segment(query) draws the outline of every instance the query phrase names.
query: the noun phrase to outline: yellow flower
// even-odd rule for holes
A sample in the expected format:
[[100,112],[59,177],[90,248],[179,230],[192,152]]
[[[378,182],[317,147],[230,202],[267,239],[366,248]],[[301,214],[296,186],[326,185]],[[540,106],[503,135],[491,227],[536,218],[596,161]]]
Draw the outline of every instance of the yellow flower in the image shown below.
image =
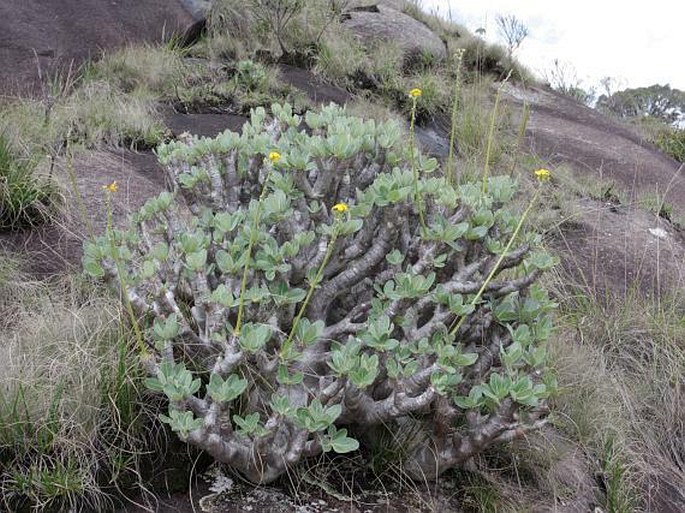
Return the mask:
[[415,99],[421,96],[422,94],[422,90],[418,88],[415,88],[409,91],[409,95],[410,97]]
[[273,151],[268,154],[268,159],[273,163],[277,163],[281,158],[281,154],[275,151]]
[[345,213],[349,211],[349,206],[345,203],[337,203],[339,204],[335,204],[332,208],[332,211],[336,214],[341,214]]
[[106,191],[110,193],[116,193],[118,190],[118,185],[116,181],[113,181],[113,182],[107,185],[103,185],[102,188]]
[[547,181],[549,180],[551,176],[551,172],[548,170],[543,168],[535,171],[534,172],[535,175],[538,180],[538,181],[542,182]]

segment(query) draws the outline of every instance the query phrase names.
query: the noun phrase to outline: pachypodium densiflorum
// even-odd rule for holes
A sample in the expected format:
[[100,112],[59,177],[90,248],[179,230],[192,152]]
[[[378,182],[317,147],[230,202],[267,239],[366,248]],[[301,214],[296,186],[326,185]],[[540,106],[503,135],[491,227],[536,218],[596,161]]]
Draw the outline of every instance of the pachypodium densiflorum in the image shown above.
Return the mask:
[[[335,105],[297,117],[288,105],[272,105],[271,115],[257,108],[240,134],[227,131],[214,138],[189,138],[160,146],[156,152],[176,187],[151,200],[132,218],[129,230],[113,230],[85,247],[84,267],[92,276],[103,277],[125,294],[141,318],[151,321],[145,332],[148,387],[168,396],[169,411],[162,417],[181,438],[236,468],[254,482],[270,482],[303,458],[327,451],[347,452],[358,448],[354,430],[380,424],[415,423],[419,434],[406,444],[405,468],[414,476],[433,477],[499,442],[508,441],[545,422],[547,396],[554,390],[554,380],[546,371],[544,342],[553,331],[549,313],[554,307],[535,280],[554,263],[531,234],[521,234],[508,244],[521,218],[508,209],[518,187],[506,176],[490,176],[487,184],[449,184],[435,160],[410,151],[405,134],[396,123],[357,120]],[[419,207],[426,225],[419,223]]]

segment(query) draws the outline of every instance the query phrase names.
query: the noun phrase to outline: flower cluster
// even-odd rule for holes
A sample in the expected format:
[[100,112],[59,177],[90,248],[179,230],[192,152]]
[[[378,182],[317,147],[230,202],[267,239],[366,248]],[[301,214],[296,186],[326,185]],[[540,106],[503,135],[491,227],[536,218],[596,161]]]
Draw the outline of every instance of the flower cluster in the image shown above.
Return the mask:
[[110,183],[110,184],[102,186],[102,189],[109,193],[116,193],[118,190],[118,185],[117,181],[114,181]]
[[538,181],[543,182],[549,181],[549,180],[551,176],[551,172],[547,169],[542,168],[535,171],[534,172],[535,175]]

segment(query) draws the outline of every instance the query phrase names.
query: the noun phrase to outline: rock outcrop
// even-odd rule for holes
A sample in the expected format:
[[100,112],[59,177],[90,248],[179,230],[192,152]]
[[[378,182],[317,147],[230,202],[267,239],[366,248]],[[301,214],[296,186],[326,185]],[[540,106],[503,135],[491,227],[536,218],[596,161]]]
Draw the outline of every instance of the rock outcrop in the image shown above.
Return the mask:
[[351,31],[366,46],[372,46],[376,43],[383,41],[395,44],[405,53],[405,63],[424,56],[435,60],[442,60],[446,58],[447,53],[445,44],[437,35],[424,24],[399,10],[400,2],[385,0],[381,0],[370,4],[362,4],[345,13],[342,25]]
[[71,64],[78,65],[98,51],[119,47],[131,42],[160,41],[176,34],[183,34],[198,22],[199,10],[190,9],[190,0],[8,0],[3,0],[0,5],[0,92],[18,92],[35,91],[39,88],[40,78],[61,68],[68,68]]

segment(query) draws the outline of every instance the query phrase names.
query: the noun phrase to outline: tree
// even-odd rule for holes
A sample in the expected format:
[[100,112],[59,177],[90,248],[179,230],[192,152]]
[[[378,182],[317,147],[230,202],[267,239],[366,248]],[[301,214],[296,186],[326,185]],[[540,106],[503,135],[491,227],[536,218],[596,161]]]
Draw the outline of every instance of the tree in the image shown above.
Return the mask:
[[651,117],[669,124],[675,123],[683,119],[685,112],[685,93],[677,89],[673,89],[668,85],[660,85],[656,84],[648,87],[631,88],[616,92],[610,95],[602,94],[597,101],[597,108],[603,111],[608,112],[623,118]]
[[529,33],[528,27],[514,15],[496,15],[496,21],[499,32],[506,44],[509,58],[511,60],[514,52],[522,43]]

